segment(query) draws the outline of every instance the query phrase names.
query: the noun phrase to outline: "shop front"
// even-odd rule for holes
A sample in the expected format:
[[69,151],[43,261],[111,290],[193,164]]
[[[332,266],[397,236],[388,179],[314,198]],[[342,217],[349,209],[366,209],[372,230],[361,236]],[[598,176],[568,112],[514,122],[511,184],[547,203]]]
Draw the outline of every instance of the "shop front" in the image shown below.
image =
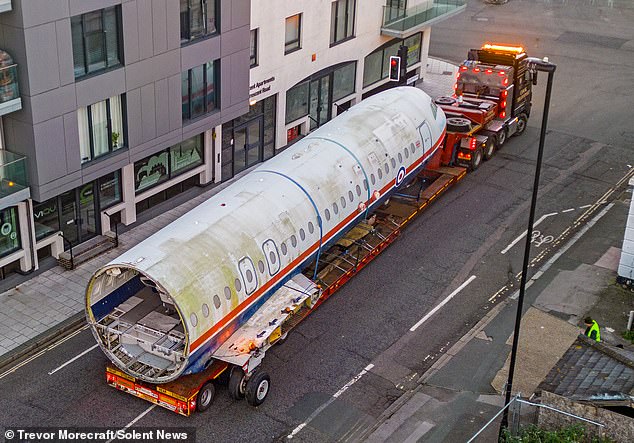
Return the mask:
[[262,162],[276,155],[275,144],[276,100],[276,96],[271,96],[251,104],[249,112],[222,126],[222,181],[226,181],[245,169]]
[[33,202],[33,212],[36,240],[40,241],[58,232],[62,232],[66,248],[70,245],[74,246],[90,239],[99,234],[101,230],[99,213],[103,210],[121,201],[121,181],[119,171],[115,171],[102,177],[43,202]]

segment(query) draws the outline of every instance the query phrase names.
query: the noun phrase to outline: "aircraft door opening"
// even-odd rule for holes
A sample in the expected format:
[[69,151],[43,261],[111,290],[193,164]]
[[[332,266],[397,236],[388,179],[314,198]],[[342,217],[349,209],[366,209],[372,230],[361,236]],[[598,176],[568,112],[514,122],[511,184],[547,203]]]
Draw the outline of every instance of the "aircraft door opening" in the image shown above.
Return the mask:
[[257,273],[255,271],[255,267],[252,261],[249,257],[245,257],[239,261],[239,268],[244,284],[246,294],[249,295],[257,289],[258,283]]
[[262,248],[264,254],[266,258],[269,270],[271,276],[275,275],[280,269],[280,264],[279,255],[277,247],[275,243],[271,238],[263,243]]
[[419,132],[423,143],[423,147],[424,153],[428,152],[432,146],[432,137],[430,129],[428,124],[425,120],[419,127]]

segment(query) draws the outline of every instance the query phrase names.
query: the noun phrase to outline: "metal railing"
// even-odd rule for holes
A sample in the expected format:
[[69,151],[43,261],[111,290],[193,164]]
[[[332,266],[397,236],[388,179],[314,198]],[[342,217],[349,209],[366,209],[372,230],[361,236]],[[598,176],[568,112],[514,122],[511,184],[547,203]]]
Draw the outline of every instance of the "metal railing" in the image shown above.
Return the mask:
[[409,8],[389,6],[384,6],[383,23],[383,28],[392,31],[404,32],[414,27],[419,26],[448,14],[453,13],[466,8],[467,0],[437,0],[423,3]]
[[65,244],[67,244],[69,248],[70,260],[70,270],[72,270],[75,268],[74,263],[74,257],[72,244],[64,235],[61,231],[58,234],[63,240]]
[[0,68],[0,104],[20,97],[17,72],[17,64],[15,64]]

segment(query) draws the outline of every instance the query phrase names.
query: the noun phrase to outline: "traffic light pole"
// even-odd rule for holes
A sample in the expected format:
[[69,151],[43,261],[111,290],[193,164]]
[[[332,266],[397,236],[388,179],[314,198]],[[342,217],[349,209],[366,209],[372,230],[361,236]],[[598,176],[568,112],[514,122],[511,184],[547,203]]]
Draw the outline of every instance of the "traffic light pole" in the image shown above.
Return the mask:
[[400,86],[406,85],[407,81],[407,63],[408,47],[404,45],[400,45],[398,52],[398,56],[400,57],[400,74],[398,84]]

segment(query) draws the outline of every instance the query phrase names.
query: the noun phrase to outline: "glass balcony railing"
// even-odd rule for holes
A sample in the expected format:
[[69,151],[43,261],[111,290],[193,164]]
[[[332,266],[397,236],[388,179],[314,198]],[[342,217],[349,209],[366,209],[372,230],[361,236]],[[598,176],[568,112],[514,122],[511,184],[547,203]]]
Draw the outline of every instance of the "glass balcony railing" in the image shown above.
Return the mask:
[[6,150],[0,150],[0,200],[21,191],[29,188],[27,171],[26,157]]
[[467,0],[431,0],[408,8],[402,7],[384,6],[383,24],[381,30],[383,34],[400,37],[403,38],[405,33],[411,32],[445,19],[466,9]]

